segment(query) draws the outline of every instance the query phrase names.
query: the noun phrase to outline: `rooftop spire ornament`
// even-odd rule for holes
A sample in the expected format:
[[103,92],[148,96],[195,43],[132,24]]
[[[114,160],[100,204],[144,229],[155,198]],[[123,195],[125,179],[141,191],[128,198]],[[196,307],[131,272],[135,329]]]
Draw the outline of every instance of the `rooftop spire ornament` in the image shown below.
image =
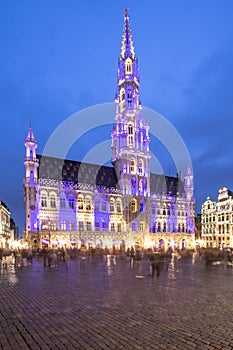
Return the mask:
[[132,57],[130,58],[134,59],[135,55],[132,37],[130,29],[128,9],[125,9],[124,24],[124,28],[122,40],[121,53],[121,58],[124,59],[128,57]]

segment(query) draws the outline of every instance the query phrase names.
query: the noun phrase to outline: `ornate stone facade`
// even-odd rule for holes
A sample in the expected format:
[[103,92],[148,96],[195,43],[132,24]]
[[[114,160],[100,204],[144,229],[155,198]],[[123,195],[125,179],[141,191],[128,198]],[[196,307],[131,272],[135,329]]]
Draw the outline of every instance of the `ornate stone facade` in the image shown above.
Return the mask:
[[40,156],[36,154],[37,143],[30,126],[25,142],[26,152],[25,162],[26,176],[24,182],[26,210],[26,226],[25,235],[30,245],[40,246],[44,243],[56,245],[84,244],[103,247],[122,246],[127,247],[137,243],[143,246],[160,246],[189,247],[194,245],[194,196],[193,177],[189,167],[183,181],[181,176],[173,177],[151,173],[150,166],[150,148],[149,125],[143,118],[139,92],[140,82],[138,67],[138,61],[135,54],[129,23],[128,11],[126,10],[124,20],[124,27],[120,58],[118,62],[118,87],[115,99],[116,110],[114,127],[111,134],[112,138],[112,167],[91,164]]
[[9,248],[11,241],[10,222],[10,211],[4,202],[0,200],[0,248]]
[[206,247],[221,248],[233,248],[233,192],[225,187],[220,188],[217,201],[213,201],[208,197],[202,206],[202,239]]

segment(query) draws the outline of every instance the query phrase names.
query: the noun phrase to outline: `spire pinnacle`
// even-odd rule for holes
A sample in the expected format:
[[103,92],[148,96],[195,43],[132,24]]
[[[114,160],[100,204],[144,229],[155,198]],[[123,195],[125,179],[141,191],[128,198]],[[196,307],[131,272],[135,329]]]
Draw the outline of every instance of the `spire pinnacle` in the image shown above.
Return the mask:
[[33,131],[32,128],[31,121],[30,119],[30,124],[27,136],[25,140],[25,142],[32,142],[37,143],[34,137]]
[[129,19],[128,9],[125,9],[124,22],[124,28],[122,40],[121,51],[121,58],[124,59],[128,57],[131,57],[133,60],[135,57],[135,55],[133,42],[131,32],[130,30]]

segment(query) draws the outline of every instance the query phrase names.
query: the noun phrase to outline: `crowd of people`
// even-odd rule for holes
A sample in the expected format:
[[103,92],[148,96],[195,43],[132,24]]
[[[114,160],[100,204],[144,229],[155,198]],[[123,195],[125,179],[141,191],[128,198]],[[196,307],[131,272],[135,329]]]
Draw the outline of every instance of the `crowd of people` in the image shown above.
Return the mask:
[[152,278],[155,276],[159,277],[162,270],[167,272],[172,262],[179,260],[189,261],[191,258],[194,263],[194,256],[197,262],[203,262],[207,268],[215,264],[220,264],[224,263],[228,266],[233,266],[233,259],[232,250],[208,249],[186,250],[188,249],[175,250],[170,247],[165,251],[163,248],[151,249],[144,249],[133,245],[126,250],[122,249],[117,250],[115,246],[110,249],[106,247],[104,248],[94,248],[83,245],[79,248],[74,246],[67,248],[66,246],[58,247],[51,247],[45,246],[35,251],[28,249],[20,249],[8,250],[0,249],[0,263],[1,269],[7,269],[6,256],[11,256],[14,266],[18,268],[31,265],[36,258],[44,267],[57,267],[62,263],[72,259],[78,260],[80,271],[85,271],[87,265],[94,265],[101,263],[109,267],[116,266],[119,259],[124,260],[130,269],[135,269],[135,275],[138,279],[144,277],[142,271],[142,264],[145,268],[145,262],[148,269],[148,275]]

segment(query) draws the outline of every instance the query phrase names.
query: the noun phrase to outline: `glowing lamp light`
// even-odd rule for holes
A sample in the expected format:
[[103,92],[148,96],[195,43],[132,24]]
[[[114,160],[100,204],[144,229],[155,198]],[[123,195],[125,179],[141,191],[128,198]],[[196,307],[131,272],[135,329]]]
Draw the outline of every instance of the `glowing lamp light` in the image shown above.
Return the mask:
[[64,239],[60,241],[61,245],[66,245],[67,244],[67,240],[65,239]]

